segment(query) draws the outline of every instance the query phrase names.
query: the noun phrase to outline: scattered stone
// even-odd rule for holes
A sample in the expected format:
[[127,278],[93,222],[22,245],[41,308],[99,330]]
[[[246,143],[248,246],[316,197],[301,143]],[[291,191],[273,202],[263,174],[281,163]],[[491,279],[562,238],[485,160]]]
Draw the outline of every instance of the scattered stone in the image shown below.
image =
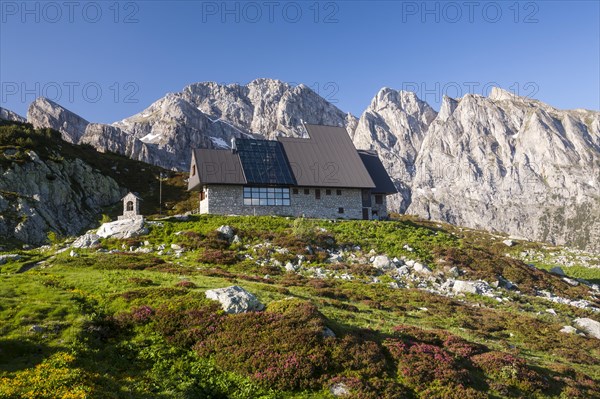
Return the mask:
[[547,311],[546,312],[554,316],[558,315],[557,314],[557,313],[554,309],[550,308],[545,310]]
[[460,276],[460,272],[457,266],[454,267],[450,268],[449,272],[448,270],[448,275],[454,278],[458,278]]
[[589,336],[593,337],[600,340],[600,322],[594,320],[589,318],[578,318],[574,320],[574,322],[578,329],[584,332]]
[[42,333],[44,331],[44,327],[43,327],[39,325],[34,325],[30,327],[29,332],[34,333]]
[[337,383],[333,385],[332,385],[330,389],[331,394],[337,397],[349,396],[350,392],[346,384],[342,383]]
[[563,281],[564,281],[570,285],[574,286],[578,286],[580,284],[579,281],[566,277],[563,277]]
[[558,266],[557,266],[550,269],[550,273],[560,276],[566,276],[566,275],[562,268]]
[[207,290],[205,294],[207,298],[219,301],[223,310],[228,313],[234,314],[252,311],[260,311],[264,309],[264,305],[252,294],[238,286],[232,286],[228,287],[210,290]]
[[297,270],[297,266],[296,266],[290,262],[287,262],[285,266],[285,270],[289,272],[295,272]]
[[71,250],[69,254],[70,257],[78,257],[79,255],[78,253],[73,250]]
[[419,262],[415,262],[413,266],[415,272],[422,274],[431,274],[432,272],[432,270],[428,267]]
[[503,244],[509,247],[511,247],[515,245],[514,241],[508,239],[503,241]]
[[224,236],[229,240],[232,240],[235,234],[234,230],[231,226],[227,225],[222,225],[216,230]]
[[335,338],[336,336],[336,335],[330,328],[326,327],[324,327],[322,333],[323,337],[328,338],[326,337],[330,337]]
[[232,241],[233,244],[241,244],[242,241],[241,240],[239,236],[238,235],[234,235]]
[[113,237],[116,238],[130,238],[148,234],[148,229],[144,225],[144,218],[137,218],[135,219],[123,219],[108,223],[104,223],[97,231],[97,235],[103,238]]
[[565,326],[559,331],[562,333],[570,334],[574,334],[577,333],[578,330],[575,328],[571,326]]
[[17,254],[6,254],[4,255],[0,255],[0,265],[4,264],[8,261],[16,261],[21,259],[21,255]]
[[375,256],[372,262],[373,267],[380,270],[387,270],[391,268],[391,262],[389,258],[387,256],[383,255],[377,255],[379,256]]
[[172,244],[170,245],[171,249],[176,250],[181,250],[183,249],[180,245],[176,244]]
[[453,285],[452,290],[457,293],[468,293],[477,294],[478,290],[476,284],[472,281],[468,281],[456,280]]
[[403,247],[403,249],[408,250],[406,251],[412,252],[415,250],[407,244],[406,243]]

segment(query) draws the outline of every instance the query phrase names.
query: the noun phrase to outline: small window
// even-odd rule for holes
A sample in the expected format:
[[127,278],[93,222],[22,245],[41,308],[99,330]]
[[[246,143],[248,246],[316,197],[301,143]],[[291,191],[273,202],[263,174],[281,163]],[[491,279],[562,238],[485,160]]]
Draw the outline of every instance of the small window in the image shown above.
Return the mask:
[[310,190],[308,189],[304,189],[304,193],[305,195],[309,195],[310,194]]
[[378,194],[376,195],[375,196],[375,203],[380,205],[383,204],[383,195],[379,194]]
[[299,191],[297,188],[294,188],[293,190],[293,194],[297,195]]
[[326,195],[331,195],[331,190],[330,189],[326,189]]
[[372,212],[372,216],[378,216],[378,211],[377,210],[373,210]]
[[341,194],[342,196],[342,190],[338,189],[337,191],[336,189],[336,195],[340,196]]
[[191,175],[194,176],[196,175],[196,165],[192,165],[192,171]]
[[201,201],[205,199],[206,198],[206,194],[204,190],[200,191],[200,199]]
[[319,200],[320,198],[321,200],[321,193],[320,189],[315,189],[315,199]]
[[342,207],[338,208],[338,212],[339,214],[343,214],[344,213],[344,209],[345,208]]
[[134,210],[134,206],[132,201],[128,201],[126,204],[126,210],[128,211],[132,211]]

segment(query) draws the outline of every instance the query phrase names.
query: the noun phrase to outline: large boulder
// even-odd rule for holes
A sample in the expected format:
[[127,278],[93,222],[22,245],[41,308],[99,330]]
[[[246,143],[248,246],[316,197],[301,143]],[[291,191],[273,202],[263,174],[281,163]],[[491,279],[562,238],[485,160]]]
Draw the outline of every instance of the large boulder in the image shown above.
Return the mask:
[[239,286],[230,286],[230,287],[208,290],[207,290],[205,294],[207,298],[218,301],[220,302],[223,310],[228,313],[234,314],[252,311],[260,311],[264,309],[264,305],[252,294]]
[[100,236],[94,233],[89,232],[79,237],[70,245],[74,248],[89,248],[99,244],[99,242]]
[[99,237],[106,238],[110,237],[117,238],[129,238],[147,234],[149,230],[144,225],[144,218],[136,218],[134,219],[128,219],[118,220],[113,222],[105,223],[98,229],[96,233]]
[[4,255],[0,255],[0,265],[7,263],[9,261],[16,261],[21,259],[21,256],[18,254],[6,254]]
[[580,330],[586,333],[586,335],[593,337],[600,340],[600,322],[594,320],[589,318],[578,318],[574,320],[575,326]]

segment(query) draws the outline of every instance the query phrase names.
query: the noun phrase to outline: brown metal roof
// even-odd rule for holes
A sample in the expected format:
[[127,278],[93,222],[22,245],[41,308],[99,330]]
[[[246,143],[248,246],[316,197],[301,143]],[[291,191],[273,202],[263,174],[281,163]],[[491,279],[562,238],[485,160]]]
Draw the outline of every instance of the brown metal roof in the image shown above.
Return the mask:
[[310,138],[293,138],[279,137],[278,139],[283,145],[298,186],[374,188],[375,184],[357,152],[345,128],[339,127],[315,125],[305,125]]
[[238,184],[242,185],[247,183],[245,178],[238,153],[234,153],[230,150],[220,149],[195,149],[194,154],[196,162],[197,172],[199,176],[200,184]]
[[393,194],[398,192],[395,186],[384,167],[376,152],[363,150],[358,150],[358,153],[376,186],[371,192],[378,193]]

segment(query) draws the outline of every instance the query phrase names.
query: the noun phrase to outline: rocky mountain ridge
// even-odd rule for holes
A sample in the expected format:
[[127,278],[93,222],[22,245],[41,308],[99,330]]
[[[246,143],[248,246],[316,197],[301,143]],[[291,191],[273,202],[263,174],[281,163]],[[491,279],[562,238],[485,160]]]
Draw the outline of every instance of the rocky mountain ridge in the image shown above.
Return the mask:
[[67,141],[90,144],[102,151],[114,151],[135,159],[174,169],[187,170],[191,148],[202,147],[226,148],[233,137],[252,137],[301,136],[305,134],[301,122],[345,126],[357,148],[376,150],[400,192],[389,201],[393,210],[477,228],[506,232],[512,235],[599,250],[600,244],[600,112],[580,110],[562,111],[536,100],[516,96],[502,89],[493,89],[488,97],[468,94],[459,99],[444,98],[439,114],[413,93],[385,88],[379,91],[360,118],[343,112],[304,85],[293,86],[277,80],[258,79],[246,85],[220,85],[213,82],[198,83],[187,86],[182,92],[169,94],[140,113],[111,125],[91,124],[54,103],[39,98],[32,104],[28,113],[28,121],[38,127],[52,127],[60,131]]

